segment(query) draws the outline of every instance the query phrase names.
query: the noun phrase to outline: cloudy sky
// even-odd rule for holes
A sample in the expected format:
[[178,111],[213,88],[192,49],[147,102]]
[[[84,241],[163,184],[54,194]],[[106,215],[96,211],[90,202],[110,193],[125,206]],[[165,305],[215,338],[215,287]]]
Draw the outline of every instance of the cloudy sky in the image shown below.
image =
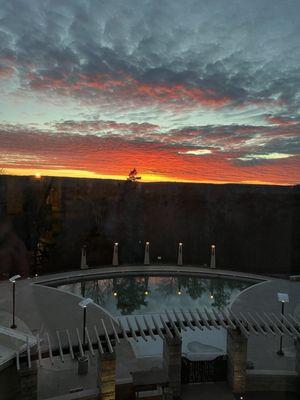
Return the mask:
[[300,4],[299,0],[38,0],[0,0],[0,168],[7,173],[22,174],[37,173],[70,176],[125,177],[134,166],[145,180],[169,180],[209,182],[238,182],[288,184],[300,183]]

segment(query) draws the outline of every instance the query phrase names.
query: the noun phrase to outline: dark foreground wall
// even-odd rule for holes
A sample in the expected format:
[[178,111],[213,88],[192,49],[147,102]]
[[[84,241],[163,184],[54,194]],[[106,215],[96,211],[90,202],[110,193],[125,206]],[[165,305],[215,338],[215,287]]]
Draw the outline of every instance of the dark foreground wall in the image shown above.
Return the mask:
[[13,223],[14,230],[23,241],[29,251],[31,268],[37,268],[39,273],[79,267],[81,246],[86,243],[88,247],[88,262],[90,266],[107,264],[111,264],[113,243],[119,241],[120,251],[120,259],[122,263],[141,263],[143,259],[144,243],[150,241],[151,258],[155,263],[159,255],[163,263],[176,263],[177,242],[184,242],[184,263],[203,265],[209,262],[209,249],[211,244],[217,245],[217,267],[260,273],[300,273],[300,248],[299,244],[300,230],[300,187],[285,187],[242,185],[221,185],[166,183],[145,184],[139,183],[83,179],[49,178],[36,179],[27,177],[15,177],[1,176],[0,181],[0,202],[2,222],[6,214]]

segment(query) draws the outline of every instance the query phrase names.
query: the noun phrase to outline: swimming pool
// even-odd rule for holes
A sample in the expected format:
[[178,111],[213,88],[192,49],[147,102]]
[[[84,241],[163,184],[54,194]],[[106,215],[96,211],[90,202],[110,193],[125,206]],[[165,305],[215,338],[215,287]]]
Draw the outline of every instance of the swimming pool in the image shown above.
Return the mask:
[[134,276],[129,275],[77,282],[57,286],[59,289],[85,297],[90,297],[98,304],[109,312],[114,316],[150,314],[162,313],[167,309],[192,309],[197,308],[201,309],[214,307],[218,309],[226,307],[237,297],[240,292],[256,283],[255,281],[218,277],[206,277],[186,275],[152,276],[144,276],[140,275]]
[[[96,303],[109,312],[112,316],[117,317],[125,328],[129,328],[127,318],[135,327],[135,316],[139,319],[140,325],[145,328],[142,315],[157,314],[165,315],[165,310],[179,310],[212,308],[219,309],[227,307],[242,291],[259,282],[259,280],[224,276],[208,276],[201,274],[167,273],[163,274],[159,273],[155,274],[143,275],[139,272],[135,274],[125,275],[118,273],[114,276],[108,275],[99,279],[91,278],[66,284],[59,283],[52,285],[62,290],[79,296],[92,298]],[[212,328],[209,332],[207,329],[182,332],[182,355],[192,360],[210,360],[227,353],[227,331],[221,327],[218,329]],[[151,340],[147,343],[130,339],[131,346],[136,357],[162,357],[163,347],[163,340],[158,336],[156,341]]]

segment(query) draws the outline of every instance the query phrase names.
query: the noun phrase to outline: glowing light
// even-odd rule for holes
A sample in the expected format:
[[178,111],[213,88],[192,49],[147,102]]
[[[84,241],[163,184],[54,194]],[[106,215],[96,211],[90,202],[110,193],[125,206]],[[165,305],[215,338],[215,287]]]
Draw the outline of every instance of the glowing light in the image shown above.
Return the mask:
[[179,295],[181,295],[182,293],[179,289],[177,293]]
[[115,297],[117,296],[117,292],[115,290],[113,293],[114,298]]
[[209,298],[214,299],[214,296],[212,295],[209,296],[211,297]]
[[150,294],[149,293],[147,290],[143,293],[146,295]]
[[41,179],[41,174],[37,173],[35,175],[36,180],[37,179]]

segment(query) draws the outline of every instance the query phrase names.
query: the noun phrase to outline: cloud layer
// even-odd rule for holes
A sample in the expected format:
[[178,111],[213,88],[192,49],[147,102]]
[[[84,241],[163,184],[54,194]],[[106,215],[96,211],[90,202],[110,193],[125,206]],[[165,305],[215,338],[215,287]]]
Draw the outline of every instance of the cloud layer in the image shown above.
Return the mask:
[[136,167],[141,174],[180,180],[239,182],[265,182],[285,184],[300,183],[300,48],[299,1],[259,0],[199,1],[155,0],[101,1],[83,0],[65,1],[27,0],[0,1],[0,167],[34,170],[49,169],[79,170],[106,175],[126,175],[131,167]]

